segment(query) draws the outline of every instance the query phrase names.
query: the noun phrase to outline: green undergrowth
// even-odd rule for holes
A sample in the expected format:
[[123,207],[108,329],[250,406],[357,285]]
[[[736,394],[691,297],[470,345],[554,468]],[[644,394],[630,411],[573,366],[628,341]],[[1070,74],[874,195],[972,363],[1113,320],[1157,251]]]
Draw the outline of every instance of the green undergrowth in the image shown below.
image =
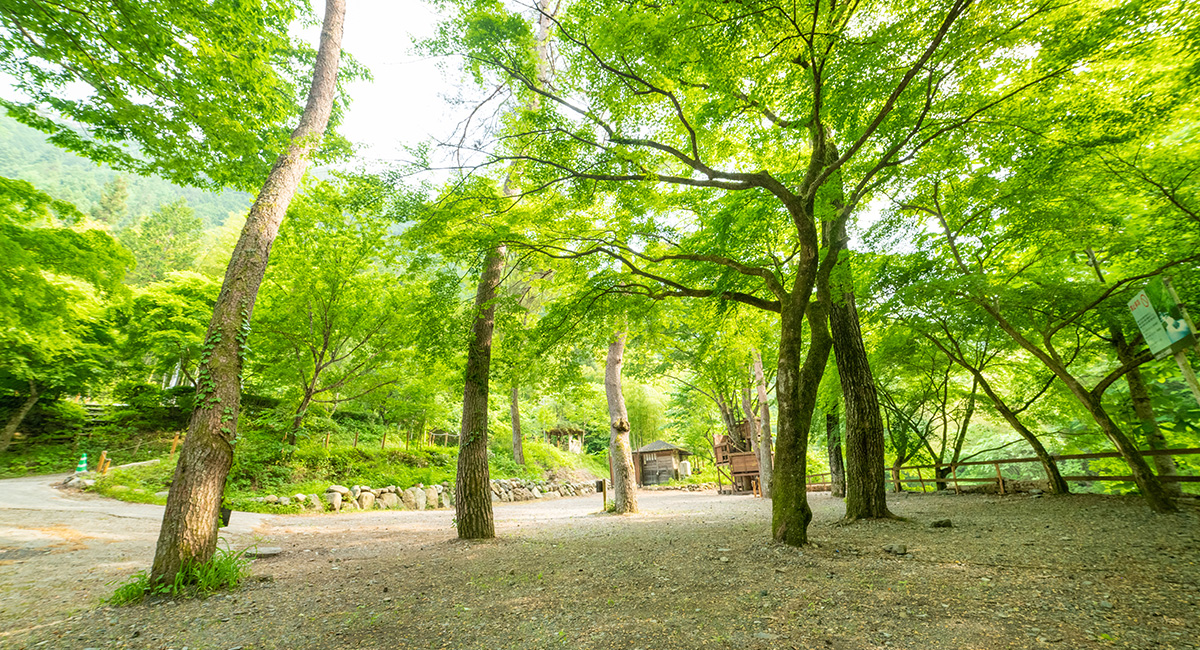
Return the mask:
[[147,571],[137,572],[127,581],[118,585],[112,596],[107,599],[108,604],[118,606],[137,604],[152,596],[179,597],[204,597],[219,591],[236,589],[249,575],[251,559],[246,555],[248,549],[235,552],[227,548],[219,548],[209,562],[187,564],[172,583],[151,584]]
[[[324,447],[311,442],[295,447],[286,447],[273,436],[251,432],[237,442],[233,465],[226,483],[225,503],[235,510],[281,514],[301,512],[305,509],[299,504],[279,505],[260,502],[254,499],[271,494],[290,497],[296,494],[323,494],[330,484],[408,487],[419,484],[453,483],[455,479],[458,448],[440,446],[371,448],[347,446]],[[505,444],[512,441],[493,438],[489,448],[489,473],[494,478],[543,479],[563,472],[604,476],[607,472],[604,457],[567,453],[543,441],[525,441],[526,466],[517,465]],[[157,495],[169,489],[178,459],[178,454],[157,463],[111,470],[106,476],[99,477],[93,490],[102,495],[127,501],[163,504],[167,498]]]
[[178,458],[177,454],[173,457],[161,459],[156,463],[111,469],[106,475],[98,476],[92,490],[104,496],[132,502],[159,504],[165,504],[166,498],[156,494],[169,488]]
[[75,470],[82,454],[87,453],[89,470],[97,469],[101,454],[107,451],[113,465],[118,465],[165,457],[169,451],[175,432],[165,431],[138,432],[113,425],[95,428],[72,433],[62,438],[53,440],[18,441],[0,460],[0,479],[32,475],[71,472]]

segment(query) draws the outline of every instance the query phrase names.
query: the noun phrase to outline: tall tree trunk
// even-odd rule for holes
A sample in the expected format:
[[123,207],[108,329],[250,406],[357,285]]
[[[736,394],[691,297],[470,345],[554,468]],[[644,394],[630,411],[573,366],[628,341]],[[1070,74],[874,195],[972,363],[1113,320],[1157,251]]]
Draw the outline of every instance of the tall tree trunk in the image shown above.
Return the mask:
[[840,498],[845,497],[846,490],[845,475],[839,428],[838,406],[836,401],[826,415],[826,427],[828,460],[830,471],[831,495]]
[[510,413],[512,428],[512,443],[514,459],[517,464],[522,465],[526,464],[523,452],[523,440],[521,430],[519,408],[519,387],[515,385],[511,388],[511,400]]
[[11,413],[0,437],[0,453],[7,452],[9,447],[16,432],[25,417],[39,399],[40,393],[35,383],[31,380],[29,383],[30,392],[25,399],[17,409]]
[[847,520],[891,517],[886,502],[884,468],[884,429],[875,386],[862,338],[853,291],[847,291],[842,294],[842,300],[832,306],[830,319],[836,363],[846,409],[846,507],[845,516]]
[[634,513],[638,512],[637,496],[631,446],[629,438],[630,426],[621,386],[621,373],[625,343],[625,332],[618,332],[611,341],[608,351],[604,384],[606,392],[610,423],[609,455],[613,470],[614,496],[614,512],[618,514]]
[[1106,412],[1099,398],[1093,396],[1075,380],[1067,385],[1089,412],[1093,419],[1113,444],[1129,466],[1133,477],[1144,498],[1155,512],[1164,513],[1176,512],[1178,508],[1157,477],[1151,470],[1135,444],[1126,436]]
[[761,491],[764,497],[771,498],[772,494],[773,466],[772,441],[770,410],[761,355],[758,350],[754,348],[754,375],[757,388],[757,395],[761,414],[759,424],[759,442],[758,440]]
[[781,302],[781,329],[776,388],[778,423],[772,497],[772,536],[776,540],[795,547],[807,543],[807,527],[813,516],[807,500],[807,440],[818,389],[832,344],[827,328],[827,293],[818,287],[818,299],[807,303],[807,317],[811,338],[807,354],[801,368],[801,326],[805,315],[796,303],[802,302],[794,294]]
[[489,380],[495,306],[495,294],[501,278],[506,250],[505,246],[498,246],[487,255],[477,290],[475,308],[477,313],[473,328],[473,337],[469,348],[465,376],[462,422],[455,494],[457,529],[461,539],[481,539],[495,537],[487,452]]
[[150,577],[151,583],[171,582],[186,564],[209,562],[216,548],[218,516],[224,485],[232,462],[240,400],[240,388],[244,346],[257,293],[267,265],[270,248],[313,152],[321,142],[334,103],[346,0],[328,0],[308,101],[288,148],[275,162],[248,216],[226,272],[206,337],[198,376],[196,406],[180,454],[166,506]]

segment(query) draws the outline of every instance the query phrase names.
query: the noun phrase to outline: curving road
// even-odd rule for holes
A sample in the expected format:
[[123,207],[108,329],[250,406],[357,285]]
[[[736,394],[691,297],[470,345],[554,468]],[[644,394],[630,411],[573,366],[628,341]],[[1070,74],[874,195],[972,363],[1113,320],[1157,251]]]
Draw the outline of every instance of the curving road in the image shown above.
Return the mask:
[[[6,639],[40,625],[52,625],[112,594],[114,583],[122,582],[134,573],[150,566],[164,510],[162,506],[123,502],[73,490],[56,488],[70,474],[60,474],[0,480],[0,647],[4,647]],[[221,531],[222,543],[238,548],[266,541],[261,536],[275,516],[240,512],[233,514],[230,526]],[[7,621],[24,620],[18,627],[11,627]]]
[[[0,480],[0,511],[23,511],[76,513],[80,516],[74,522],[86,527],[89,521],[95,516],[151,520],[157,525],[162,519],[164,507],[156,505],[124,502],[74,490],[66,490],[56,487],[72,474],[66,473]],[[251,533],[273,515],[238,512],[230,519],[230,526],[222,530],[227,534],[242,534]],[[6,523],[23,521],[19,513],[0,513],[0,527]],[[0,546],[4,545],[4,535],[0,532]]]

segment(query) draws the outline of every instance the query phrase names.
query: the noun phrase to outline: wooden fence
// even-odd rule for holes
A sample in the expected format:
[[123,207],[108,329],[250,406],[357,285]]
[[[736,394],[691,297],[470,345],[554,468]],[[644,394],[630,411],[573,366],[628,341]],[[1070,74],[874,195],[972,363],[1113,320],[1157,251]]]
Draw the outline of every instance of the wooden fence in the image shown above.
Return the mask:
[[[891,482],[895,491],[900,492],[904,483],[920,484],[922,493],[926,490],[926,486],[932,484],[935,490],[942,484],[952,484],[956,492],[961,492],[960,483],[988,483],[996,485],[998,493],[1005,494],[1005,480],[1000,465],[1024,463],[1042,463],[1038,457],[963,462],[937,465],[931,464],[889,468],[890,477],[884,477]],[[1101,481],[1134,481],[1133,475],[1063,475],[1066,481],[1082,482]],[[1121,458],[1120,452],[1102,452],[1104,453],[1051,455],[1055,461]],[[830,473],[808,474],[808,491],[828,491],[830,487]],[[960,467],[993,466],[996,477],[958,477]],[[1139,451],[1144,456],[1155,456],[1159,455],[1184,456],[1200,454],[1200,448],[1152,450]],[[1200,476],[1178,475],[1158,477],[1164,482],[1200,482]],[[938,470],[948,470],[949,474],[944,477],[937,477]],[[929,478],[923,475],[921,470],[929,470]],[[914,472],[917,478],[910,478]]]

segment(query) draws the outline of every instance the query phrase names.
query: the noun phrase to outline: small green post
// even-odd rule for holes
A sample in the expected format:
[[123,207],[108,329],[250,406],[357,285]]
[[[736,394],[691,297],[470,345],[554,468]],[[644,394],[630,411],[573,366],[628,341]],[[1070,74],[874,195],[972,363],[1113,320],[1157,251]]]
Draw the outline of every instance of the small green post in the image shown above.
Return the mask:
[[76,473],[81,473],[87,471],[87,453],[83,453],[79,462],[76,469]]

